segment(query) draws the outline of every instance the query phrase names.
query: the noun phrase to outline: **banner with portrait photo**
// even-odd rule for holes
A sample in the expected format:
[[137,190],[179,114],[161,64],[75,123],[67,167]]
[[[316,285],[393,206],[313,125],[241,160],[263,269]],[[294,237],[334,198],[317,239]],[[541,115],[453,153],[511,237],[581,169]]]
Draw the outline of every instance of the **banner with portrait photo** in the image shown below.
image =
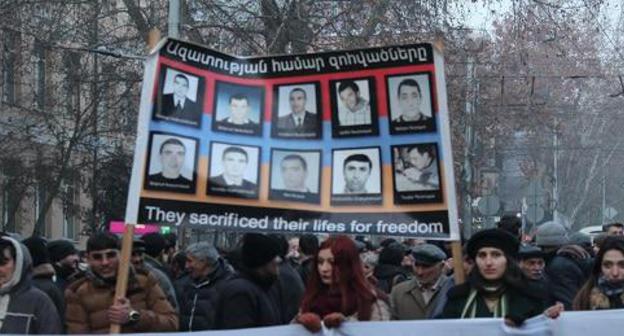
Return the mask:
[[147,59],[143,84],[137,139],[125,222],[204,227],[220,230],[401,236],[456,241],[459,237],[443,57],[430,43],[299,55],[244,58],[224,54],[199,45],[166,38]]

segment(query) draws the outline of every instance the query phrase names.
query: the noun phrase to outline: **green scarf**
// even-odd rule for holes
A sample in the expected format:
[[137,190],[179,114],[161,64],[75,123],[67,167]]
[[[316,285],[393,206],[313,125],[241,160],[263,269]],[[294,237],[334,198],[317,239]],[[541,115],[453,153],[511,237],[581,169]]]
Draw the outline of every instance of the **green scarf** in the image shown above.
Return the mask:
[[[472,289],[465,304],[460,319],[468,318],[475,318],[477,311],[477,300],[478,292],[476,289]],[[507,296],[504,292],[500,297],[499,301],[494,310],[493,315],[494,318],[498,318],[506,316],[508,312],[508,300]]]

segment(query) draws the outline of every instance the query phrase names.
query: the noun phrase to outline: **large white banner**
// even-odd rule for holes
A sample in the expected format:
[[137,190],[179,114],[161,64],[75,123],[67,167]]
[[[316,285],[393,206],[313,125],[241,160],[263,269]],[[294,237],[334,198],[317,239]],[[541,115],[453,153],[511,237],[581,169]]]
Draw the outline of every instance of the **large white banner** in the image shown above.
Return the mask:
[[[552,320],[542,316],[536,317],[529,320],[520,328],[512,328],[505,325],[501,319],[435,320],[413,321],[369,322],[345,323],[338,329],[324,329],[316,334],[309,333],[301,325],[296,325],[238,330],[197,332],[193,334],[205,336],[233,336],[237,335],[256,336],[379,336],[411,336],[415,335],[430,336],[529,336],[583,336],[587,335],[598,336],[619,336],[624,335],[624,310],[611,310],[607,311],[577,312],[565,312],[558,319]],[[164,335],[174,335],[169,333]]]

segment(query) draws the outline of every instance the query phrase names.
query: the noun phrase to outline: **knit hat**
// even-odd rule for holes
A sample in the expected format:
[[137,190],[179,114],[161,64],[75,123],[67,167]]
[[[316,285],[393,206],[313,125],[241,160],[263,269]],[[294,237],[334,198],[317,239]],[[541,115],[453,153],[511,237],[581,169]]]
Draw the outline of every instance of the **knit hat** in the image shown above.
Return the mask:
[[49,254],[47,247],[47,242],[44,238],[40,237],[31,237],[26,239],[22,242],[28,249],[32,257],[33,267],[43,264],[50,263],[50,259]]
[[133,242],[132,251],[133,253],[136,252],[144,253],[146,249],[145,246],[145,242],[139,239],[134,239]]
[[392,242],[382,249],[379,255],[379,264],[386,264],[391,265],[400,266],[402,261],[406,254],[407,248],[403,245],[397,242]]
[[532,245],[530,245],[522,244],[519,249],[518,256],[520,260],[524,260],[534,258],[542,258],[544,257],[544,253],[539,247]]
[[242,261],[245,267],[252,269],[263,266],[272,261],[275,257],[279,255],[279,243],[273,238],[263,234],[255,233],[248,233],[243,236],[242,255]]
[[59,240],[52,241],[47,244],[47,247],[51,261],[54,263],[59,261],[70,255],[79,254],[73,243],[67,240],[61,239]]
[[430,266],[440,262],[446,259],[446,254],[438,246],[431,244],[419,244],[411,249],[411,254],[414,259],[414,263],[419,265]]
[[498,248],[504,252],[506,256],[513,257],[517,255],[519,244],[518,239],[506,231],[499,229],[485,229],[474,234],[467,243],[467,254],[474,260],[480,248],[488,247]]
[[582,232],[577,232],[569,236],[569,243],[583,247],[588,247],[592,246],[592,240],[591,236]]
[[562,225],[553,221],[549,221],[539,226],[536,233],[536,244],[539,246],[551,247],[555,247],[564,245],[568,243],[568,238],[566,230]]

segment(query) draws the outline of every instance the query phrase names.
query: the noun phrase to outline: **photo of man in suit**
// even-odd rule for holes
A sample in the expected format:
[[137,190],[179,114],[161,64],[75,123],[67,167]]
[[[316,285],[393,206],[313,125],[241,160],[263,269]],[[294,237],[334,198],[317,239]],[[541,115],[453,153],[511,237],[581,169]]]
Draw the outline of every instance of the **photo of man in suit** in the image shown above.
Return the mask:
[[[320,115],[318,111],[318,98],[315,92],[317,84],[304,84],[306,85],[283,87],[279,89],[279,106],[274,118],[275,125],[272,131],[273,136],[289,138],[318,138],[320,135]],[[288,91],[288,101],[286,102],[282,98]],[[316,97],[309,97],[308,94],[314,94]]]
[[253,190],[256,189],[256,184],[245,179],[244,177],[249,161],[248,153],[243,148],[235,146],[225,148],[222,154],[221,162],[223,173],[219,175],[210,178],[209,184],[213,187],[224,187],[226,190],[234,188],[249,190]]
[[180,174],[185,162],[186,149],[183,143],[179,140],[175,138],[169,138],[162,143],[159,150],[161,167],[161,172],[149,175],[149,179],[151,183],[160,183],[173,184],[190,185],[191,181]]
[[171,83],[172,93],[162,94],[159,101],[160,107],[155,116],[166,120],[175,121],[198,126],[201,119],[202,108],[199,103],[190,99],[188,95],[190,82],[189,77],[181,73],[177,72],[173,77],[173,81]]
[[289,95],[289,101],[292,112],[287,115],[278,118],[278,127],[288,129],[299,130],[303,132],[314,132],[318,127],[316,115],[306,110],[307,94],[302,88],[294,88]]

